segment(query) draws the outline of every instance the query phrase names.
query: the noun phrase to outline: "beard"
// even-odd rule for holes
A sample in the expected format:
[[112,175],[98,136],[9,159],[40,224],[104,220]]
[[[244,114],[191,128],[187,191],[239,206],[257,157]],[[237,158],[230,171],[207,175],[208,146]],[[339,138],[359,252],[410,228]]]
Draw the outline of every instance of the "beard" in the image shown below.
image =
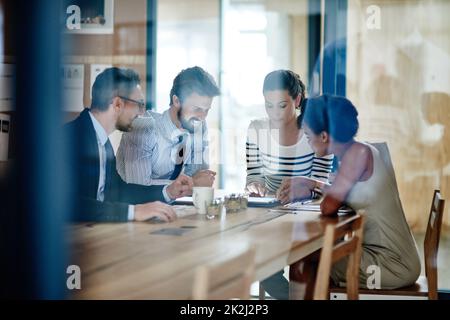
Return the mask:
[[203,125],[204,127],[203,121],[195,117],[193,117],[189,119],[184,118],[182,115],[179,115],[179,120],[181,124],[182,127],[190,133],[192,134],[197,130],[203,130]]
[[127,123],[126,123],[119,121],[116,124],[116,129],[122,132],[128,132],[132,131],[133,127],[133,123],[134,119]]

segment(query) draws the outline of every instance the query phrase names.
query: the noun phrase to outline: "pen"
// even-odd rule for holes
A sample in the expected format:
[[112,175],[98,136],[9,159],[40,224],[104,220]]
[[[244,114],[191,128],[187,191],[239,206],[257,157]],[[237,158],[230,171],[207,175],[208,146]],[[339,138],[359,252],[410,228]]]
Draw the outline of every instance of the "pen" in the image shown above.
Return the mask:
[[308,200],[297,202],[289,203],[284,205],[283,207],[290,208],[292,206],[302,205],[309,204],[313,202],[313,200],[309,199]]

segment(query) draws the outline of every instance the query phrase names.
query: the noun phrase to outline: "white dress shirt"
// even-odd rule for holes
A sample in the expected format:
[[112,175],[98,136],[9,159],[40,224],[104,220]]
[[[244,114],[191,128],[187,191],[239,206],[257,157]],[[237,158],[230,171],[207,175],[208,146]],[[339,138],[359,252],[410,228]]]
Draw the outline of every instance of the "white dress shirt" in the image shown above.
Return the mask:
[[[99,163],[100,167],[99,168],[99,180],[97,194],[97,200],[103,202],[104,200],[104,191],[106,179],[106,150],[105,145],[108,140],[108,136],[106,132],[102,126],[92,114],[93,113],[89,112],[96,134],[98,146],[100,162]],[[134,220],[134,205],[128,205],[128,220]],[[166,194],[163,195],[166,197]]]

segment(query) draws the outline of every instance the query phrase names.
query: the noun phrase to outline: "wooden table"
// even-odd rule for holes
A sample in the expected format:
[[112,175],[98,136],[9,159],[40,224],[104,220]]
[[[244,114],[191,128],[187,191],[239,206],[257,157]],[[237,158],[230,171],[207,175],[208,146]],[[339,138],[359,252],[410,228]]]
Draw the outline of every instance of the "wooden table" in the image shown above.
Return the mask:
[[[77,299],[189,299],[196,267],[208,262],[219,259],[225,259],[253,244],[256,248],[256,268],[255,281],[261,280],[321,248],[326,224],[346,220],[349,216],[334,218],[322,218],[315,212],[288,213],[281,211],[270,211],[264,208],[250,208],[238,213],[224,214],[219,218],[208,221],[204,215],[187,216],[170,223],[153,223],[77,224],[69,227],[70,238],[73,244],[71,263],[79,265],[81,269],[81,288],[73,297]],[[188,232],[180,236],[150,234],[162,228],[187,228]]]

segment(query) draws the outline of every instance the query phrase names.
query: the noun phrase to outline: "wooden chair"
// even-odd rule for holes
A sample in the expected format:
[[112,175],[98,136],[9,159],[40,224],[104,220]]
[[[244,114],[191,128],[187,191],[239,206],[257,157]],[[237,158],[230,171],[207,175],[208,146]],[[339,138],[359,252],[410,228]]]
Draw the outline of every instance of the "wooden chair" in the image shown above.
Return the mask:
[[230,259],[219,261],[198,267],[195,276],[192,297],[195,300],[220,300],[236,298],[243,299],[250,299],[250,288],[254,278],[255,266],[255,248],[249,248]]
[[360,212],[353,219],[336,225],[327,225],[325,233],[324,244],[321,252],[320,259],[314,292],[313,300],[324,300],[329,299],[329,282],[332,265],[343,258],[349,256],[346,274],[347,294],[350,299],[358,299],[359,277],[359,271],[362,248],[364,217]]
[[[370,289],[360,289],[360,299],[424,299],[437,300],[438,296],[437,287],[438,283],[437,266],[437,258],[441,228],[445,202],[442,198],[439,190],[435,190],[432,201],[424,243],[425,275],[420,277],[414,285],[392,290]],[[331,299],[342,299],[346,297],[342,289],[336,288],[330,290]]]

